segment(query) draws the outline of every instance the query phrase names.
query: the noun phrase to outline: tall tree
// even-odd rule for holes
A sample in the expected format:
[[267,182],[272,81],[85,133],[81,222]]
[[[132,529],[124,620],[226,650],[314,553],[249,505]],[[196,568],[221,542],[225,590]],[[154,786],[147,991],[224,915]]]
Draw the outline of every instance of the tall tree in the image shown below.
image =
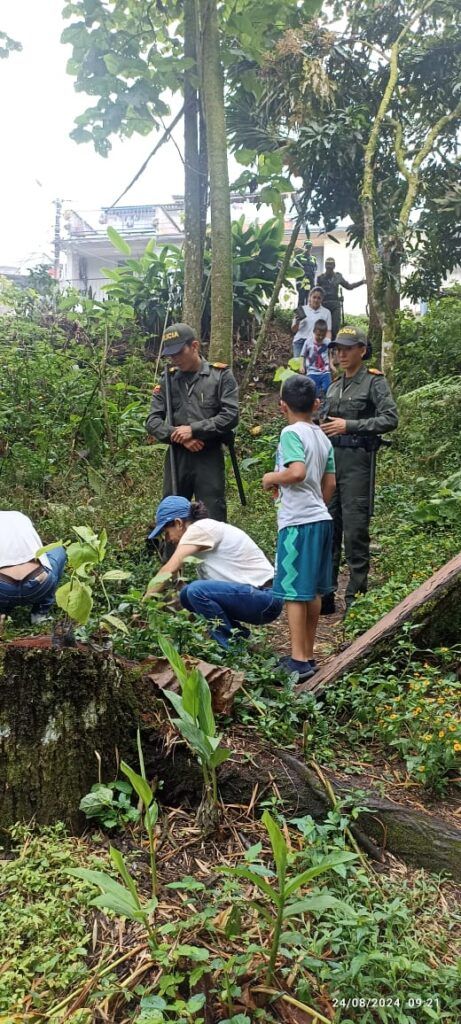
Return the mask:
[[210,358],[232,363],[232,258],[230,193],[227,154],[227,143],[224,104],[224,84],[221,60],[217,5],[216,0],[196,0],[199,29],[199,44],[200,88],[205,117],[210,184],[211,240],[212,263],[211,272],[211,311]]
[[197,50],[198,34],[195,0],[184,0],[184,50],[186,61],[191,63],[191,67],[186,68],[184,78],[184,283],[183,320],[188,323],[199,333],[201,329],[203,259],[204,242],[201,209],[202,185],[201,180],[199,129],[200,104],[198,90]]

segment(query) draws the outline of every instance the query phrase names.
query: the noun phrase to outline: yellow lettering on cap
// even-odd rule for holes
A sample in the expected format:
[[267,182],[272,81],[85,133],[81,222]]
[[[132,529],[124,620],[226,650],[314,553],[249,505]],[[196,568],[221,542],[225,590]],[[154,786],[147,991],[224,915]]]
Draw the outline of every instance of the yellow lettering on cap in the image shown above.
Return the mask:
[[163,336],[163,341],[173,340],[175,339],[179,339],[180,335],[177,331],[168,331],[170,332],[166,332]]
[[339,331],[337,337],[340,336],[350,336],[355,337],[357,336],[357,332],[355,328],[350,328],[344,327]]

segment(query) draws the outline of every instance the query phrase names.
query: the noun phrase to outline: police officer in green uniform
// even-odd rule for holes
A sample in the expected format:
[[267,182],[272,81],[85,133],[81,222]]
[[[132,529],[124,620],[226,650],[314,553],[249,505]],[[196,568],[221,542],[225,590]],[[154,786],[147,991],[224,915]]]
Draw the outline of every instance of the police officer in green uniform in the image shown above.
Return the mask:
[[365,279],[352,283],[348,282],[341,273],[335,271],[335,260],[331,257],[326,259],[325,264],[325,272],[317,276],[317,285],[321,287],[324,292],[323,305],[331,312],[332,320],[332,340],[334,340],[340,328],[341,322],[341,299],[339,293],[340,286],[348,290],[352,290],[366,283]]
[[[225,475],[223,440],[238,423],[238,386],[230,369],[225,363],[209,363],[200,356],[200,344],[193,329],[188,324],[178,323],[167,328],[163,337],[163,354],[171,359],[173,366],[168,370],[172,410],[172,424],[168,423],[165,372],[154,390],[146,426],[148,431],[157,441],[174,445],[178,494],[186,498],[203,501],[213,519],[226,522]],[[163,497],[172,494],[171,465],[167,452],[164,470]]]
[[[379,436],[395,429],[398,424],[397,408],[385,377],[379,370],[369,369],[362,362],[368,350],[365,334],[357,328],[344,326],[338,333],[335,344],[341,376],[330,385],[327,392],[325,410],[328,417],[321,426],[335,448],[336,490],[329,507],[333,520],[333,586],[336,591],[343,536],[345,553],[350,575],[346,590],[346,609],[350,606],[356,594],[366,592],[370,558],[369,546],[370,496],[370,479],[373,455],[379,445]],[[322,606],[323,615],[334,611],[334,592],[324,598]]]

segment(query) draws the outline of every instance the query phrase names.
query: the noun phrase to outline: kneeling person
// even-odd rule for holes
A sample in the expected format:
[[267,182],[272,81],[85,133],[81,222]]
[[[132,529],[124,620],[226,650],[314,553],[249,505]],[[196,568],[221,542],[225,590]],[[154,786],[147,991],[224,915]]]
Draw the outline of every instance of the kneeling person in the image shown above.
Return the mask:
[[42,542],[30,519],[19,511],[0,511],[0,614],[7,614],[16,606],[31,606],[31,624],[37,624],[46,619],[53,608],[56,589],[63,572],[66,560],[66,553],[64,547],[57,547],[47,553],[37,557],[37,552],[42,546]]
[[[162,568],[162,573],[175,573],[180,569],[187,557],[192,555],[200,559],[201,578],[184,586],[179,595],[183,607],[215,623],[210,631],[211,636],[226,650],[233,634],[248,637],[250,632],[241,626],[242,622],[254,625],[264,625],[279,617],[283,606],[282,600],[275,597],[272,590],[273,568],[263,552],[245,532],[236,527],[210,518],[204,505],[179,496],[170,496],[163,499],[157,510],[155,527],[148,539],[154,539],[163,531],[167,541],[177,546],[174,554]],[[154,581],[144,596],[149,597],[165,587],[165,580]]]
[[291,658],[282,659],[281,664],[290,672],[297,672],[301,682],[315,673],[314,646],[322,596],[331,590],[332,566],[332,521],[326,505],[335,491],[335,473],[333,448],[321,429],[311,421],[317,404],[315,384],[308,378],[295,374],[282,384],[280,406],[288,424],[282,429],[277,456],[277,470],[263,476],[263,488],[269,491],[279,487],[278,534],[274,595],[285,600],[291,640]]

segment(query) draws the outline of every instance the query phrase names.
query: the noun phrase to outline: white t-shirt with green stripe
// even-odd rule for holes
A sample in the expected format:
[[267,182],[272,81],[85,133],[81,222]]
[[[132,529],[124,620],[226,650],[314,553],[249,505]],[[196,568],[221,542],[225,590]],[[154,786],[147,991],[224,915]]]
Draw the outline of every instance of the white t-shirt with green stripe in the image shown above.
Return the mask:
[[286,426],[281,432],[276,461],[276,471],[281,471],[293,462],[304,462],[306,466],[306,477],[299,483],[280,487],[280,496],[278,508],[278,528],[332,519],[322,498],[321,483],[324,473],[335,473],[334,451],[330,441],[317,424],[300,421]]

